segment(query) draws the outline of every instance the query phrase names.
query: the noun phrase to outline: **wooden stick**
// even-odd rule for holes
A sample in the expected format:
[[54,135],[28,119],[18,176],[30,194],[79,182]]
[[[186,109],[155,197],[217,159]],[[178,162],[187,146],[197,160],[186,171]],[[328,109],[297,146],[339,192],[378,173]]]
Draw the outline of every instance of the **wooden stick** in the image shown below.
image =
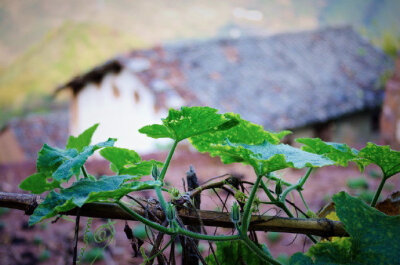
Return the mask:
[[[264,216],[253,215],[251,220],[250,229],[257,231],[269,231],[293,233],[304,234],[310,234],[324,237],[341,236],[348,236],[342,223],[337,221],[332,221],[325,218],[313,219],[289,218],[274,216],[262,215]],[[199,216],[203,225],[226,228],[232,228],[233,226],[228,213],[202,210],[198,210],[197,214],[190,209],[182,208],[177,211],[185,225],[199,225]],[[127,220],[133,220],[135,219],[117,205],[112,203],[90,203],[84,205],[79,212],[81,216],[100,218],[105,218]],[[16,209],[25,211],[25,214],[31,215],[36,207],[43,201],[39,196],[27,194],[0,192],[0,207]],[[163,220],[164,216],[161,210],[157,209],[154,205],[148,204],[149,209],[159,218]],[[145,217],[146,212],[142,207],[134,206],[130,209]],[[76,216],[78,212],[77,208],[62,214]]]

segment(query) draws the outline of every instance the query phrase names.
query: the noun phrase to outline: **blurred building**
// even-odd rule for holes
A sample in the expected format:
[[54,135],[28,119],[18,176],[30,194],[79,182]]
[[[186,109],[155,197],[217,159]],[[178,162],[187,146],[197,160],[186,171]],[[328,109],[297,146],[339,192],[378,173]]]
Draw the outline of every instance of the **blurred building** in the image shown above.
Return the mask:
[[165,116],[168,108],[175,108],[184,105],[205,105],[217,108],[222,112],[235,112],[241,114],[243,118],[262,125],[268,130],[276,131],[286,129],[295,130],[295,136],[316,136],[327,140],[342,141],[353,144],[357,141],[371,140],[375,137],[379,122],[379,111],[383,98],[383,90],[380,86],[381,75],[392,66],[392,62],[379,50],[374,47],[349,27],[341,27],[294,33],[289,33],[266,37],[249,36],[170,44],[143,50],[136,50],[113,59],[75,78],[58,88],[58,91],[68,90],[73,92],[70,114],[70,129],[73,134],[77,134],[98,121],[101,125],[94,136],[94,141],[100,141],[110,137],[120,138],[117,145],[134,149],[140,152],[147,152],[154,149],[155,141],[137,132],[144,125],[160,122],[160,118]]
[[396,65],[394,73],[390,79],[386,82],[385,96],[382,113],[381,120],[381,129],[382,137],[385,143],[390,145],[395,148],[400,148],[400,55],[396,61]]

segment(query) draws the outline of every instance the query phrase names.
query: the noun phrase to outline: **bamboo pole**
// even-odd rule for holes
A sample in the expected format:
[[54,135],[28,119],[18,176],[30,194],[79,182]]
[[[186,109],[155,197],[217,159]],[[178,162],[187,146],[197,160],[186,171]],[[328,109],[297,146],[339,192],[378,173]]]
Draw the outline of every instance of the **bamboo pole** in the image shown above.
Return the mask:
[[[304,234],[308,234],[325,237],[340,236],[348,236],[342,223],[337,221],[332,221],[324,218],[314,219],[289,218],[265,215],[261,216],[257,215],[253,215],[251,219],[250,228],[256,231],[269,231]],[[199,225],[201,222],[204,226],[209,226],[227,228],[232,228],[233,224],[230,220],[229,213],[201,210],[196,213],[189,209],[182,208],[177,211],[185,225]],[[31,215],[36,207],[42,202],[41,196],[27,194],[0,192],[0,207],[10,208],[25,211],[25,214]],[[100,218],[105,218],[127,220],[135,220],[127,213],[117,205],[112,203],[90,203],[84,205],[79,212],[81,216]],[[147,212],[149,210],[159,218],[163,219],[165,215],[155,206],[148,203]],[[146,210],[138,206],[133,206],[131,209],[141,215],[146,217]],[[62,214],[76,216],[78,208],[76,208]]]

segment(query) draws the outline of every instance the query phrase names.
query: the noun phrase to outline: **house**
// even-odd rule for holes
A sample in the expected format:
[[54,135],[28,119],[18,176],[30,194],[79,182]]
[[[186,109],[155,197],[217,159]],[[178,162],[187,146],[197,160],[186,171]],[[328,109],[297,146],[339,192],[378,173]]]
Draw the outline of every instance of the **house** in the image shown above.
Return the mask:
[[296,136],[317,136],[330,140],[338,140],[350,143],[374,137],[374,132],[378,127],[379,109],[382,103],[383,91],[380,86],[380,75],[392,66],[392,62],[379,50],[374,47],[349,27],[334,27],[312,31],[280,34],[272,36],[248,36],[232,39],[227,38],[169,44],[143,50],[136,50],[114,58],[58,87],[57,92],[68,90],[72,92],[72,100],[70,114],[70,130],[75,135],[98,121],[101,125],[94,137],[95,141],[111,137],[119,138],[118,145],[134,149],[140,152],[147,152],[153,149],[156,142],[137,132],[144,125],[160,122],[160,118],[166,115],[168,108],[175,108],[184,105],[205,105],[217,108],[222,112],[236,112],[246,119],[262,125],[268,130],[276,131],[286,129],[294,130]]
[[390,144],[393,148],[400,149],[400,85],[400,56],[398,56],[394,72],[391,78],[387,81],[385,91],[385,96],[380,120],[381,126],[381,133],[385,144]]
[[33,114],[23,118],[16,118],[7,123],[0,131],[0,164],[18,163],[28,161],[35,161],[37,156],[38,151],[42,148],[43,144],[46,143],[52,146],[61,148],[65,146],[68,136],[68,113],[65,111],[60,110],[47,114]]

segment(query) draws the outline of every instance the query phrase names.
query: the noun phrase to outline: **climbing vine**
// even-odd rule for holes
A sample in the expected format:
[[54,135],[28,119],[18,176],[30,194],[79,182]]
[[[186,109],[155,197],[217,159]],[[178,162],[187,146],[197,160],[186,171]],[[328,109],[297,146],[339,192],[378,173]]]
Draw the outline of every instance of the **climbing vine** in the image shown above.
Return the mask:
[[[78,136],[69,138],[65,149],[58,149],[45,144],[38,154],[36,173],[28,177],[20,184],[20,188],[35,194],[47,193],[46,197],[35,209],[29,219],[31,225],[92,203],[104,203],[117,205],[134,219],[146,225],[162,239],[162,235],[170,235],[171,239],[163,246],[159,245],[162,240],[154,240],[154,249],[149,255],[142,250],[147,265],[160,256],[170,247],[170,253],[174,252],[176,238],[185,237],[192,246],[198,240],[208,241],[212,253],[206,258],[197,253],[201,262],[209,264],[233,264],[240,258],[244,264],[283,264],[270,254],[268,246],[257,243],[254,227],[258,218],[262,218],[259,208],[261,204],[274,205],[283,210],[291,221],[301,223],[289,206],[293,206],[287,196],[298,192],[308,212],[303,214],[305,218],[317,216],[310,212],[302,193],[305,183],[312,180],[313,169],[329,166],[348,166],[350,162],[356,163],[361,171],[369,164],[376,164],[382,171],[383,177],[370,206],[342,191],[332,197],[336,214],[344,228],[343,234],[328,240],[320,237],[306,229],[304,233],[315,244],[305,253],[296,253],[290,259],[289,264],[399,264],[400,242],[400,216],[388,216],[374,208],[378,200],[385,182],[400,171],[400,152],[392,150],[388,147],[369,143],[359,151],[344,144],[325,142],[317,138],[302,138],[295,140],[303,146],[296,148],[281,142],[290,131],[269,132],[233,113],[219,114],[217,110],[209,107],[183,107],[179,110],[171,109],[162,123],[145,126],[138,131],[152,138],[169,138],[174,142],[165,161],[143,160],[135,151],[114,146],[116,139],[111,138],[101,143],[91,144],[91,138],[98,125],[94,125]],[[220,159],[224,164],[239,163],[252,166],[254,173],[253,180],[248,183],[252,188],[247,193],[234,178],[229,178],[194,189],[185,193],[167,185],[166,174],[176,148],[183,140],[188,140],[198,151]],[[193,231],[184,225],[179,212],[182,207],[193,207],[193,197],[205,189],[215,188],[225,188],[236,200],[229,209],[232,234],[206,234],[205,230]],[[163,214],[144,215],[134,209],[142,203],[133,197],[136,191],[153,190],[157,196],[156,205]],[[114,175],[97,177],[89,174],[85,168],[86,160],[97,151],[109,162]],[[286,168],[307,169],[305,174],[295,183],[289,182],[275,172]],[[267,201],[260,200],[260,192],[264,193]],[[152,180],[142,180],[142,176],[152,176]],[[112,222],[107,224],[113,236]],[[171,200],[164,196],[167,191],[171,194]],[[105,237],[111,234],[96,233]],[[175,257],[170,257],[169,262],[173,263]],[[92,226],[89,222],[86,231]],[[199,214],[198,219],[203,222]]]

